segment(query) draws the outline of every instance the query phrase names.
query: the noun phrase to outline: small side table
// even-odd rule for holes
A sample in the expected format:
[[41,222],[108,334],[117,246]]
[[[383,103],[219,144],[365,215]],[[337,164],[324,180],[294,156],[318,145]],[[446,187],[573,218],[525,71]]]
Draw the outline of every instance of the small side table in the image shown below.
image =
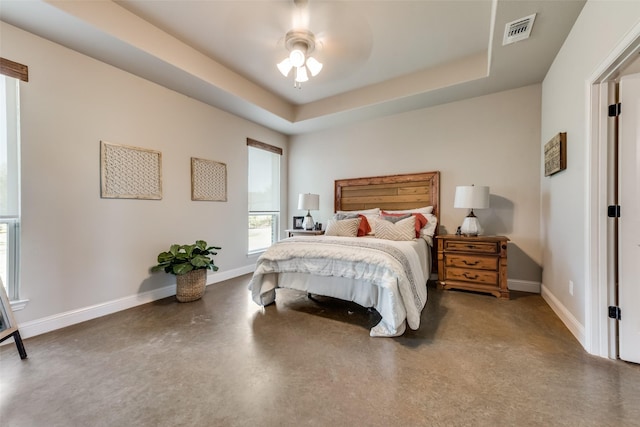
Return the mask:
[[437,252],[439,283],[441,288],[448,289],[452,288],[489,293],[499,298],[509,299],[509,291],[507,285],[507,243],[509,239],[503,236],[485,236],[469,237],[454,235],[438,235],[437,240]]
[[294,229],[288,229],[286,230],[288,237],[299,236],[313,236],[322,235],[324,234],[324,230],[314,230]]

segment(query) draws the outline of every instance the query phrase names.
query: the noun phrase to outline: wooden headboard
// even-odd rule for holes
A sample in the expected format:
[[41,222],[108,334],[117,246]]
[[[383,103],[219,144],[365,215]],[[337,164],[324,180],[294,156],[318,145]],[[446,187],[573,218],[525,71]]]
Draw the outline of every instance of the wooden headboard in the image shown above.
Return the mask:
[[[439,218],[439,170],[430,172],[349,179],[335,180],[335,193],[334,207],[335,211],[343,210],[344,211],[361,210],[373,208],[379,208],[389,210],[402,210],[429,206],[433,206],[433,214]],[[436,250],[431,250],[431,272],[435,273],[437,269],[437,261]],[[433,236],[437,235],[437,228]]]
[[421,173],[335,180],[335,201],[334,205],[335,211],[342,210],[346,211],[376,208],[391,210],[397,210],[417,208],[427,206],[433,206],[433,214],[439,217],[439,171]]

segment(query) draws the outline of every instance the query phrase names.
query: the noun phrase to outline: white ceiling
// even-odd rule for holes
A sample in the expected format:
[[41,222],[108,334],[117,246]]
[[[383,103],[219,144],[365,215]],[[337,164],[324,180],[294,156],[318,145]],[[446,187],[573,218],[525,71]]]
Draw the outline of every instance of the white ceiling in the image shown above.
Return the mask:
[[[421,108],[541,82],[582,8],[585,0],[486,0],[340,1],[300,0],[297,5],[291,0],[232,1],[126,0],[45,1],[1,0],[0,20],[16,26],[227,111],[287,134],[303,133],[364,119]],[[285,57],[284,36],[291,28],[306,28],[314,33],[318,43],[314,56],[324,64],[323,71],[296,90],[293,86],[293,78],[281,76],[275,65]],[[530,39],[502,46],[505,24],[533,13],[537,14]]]

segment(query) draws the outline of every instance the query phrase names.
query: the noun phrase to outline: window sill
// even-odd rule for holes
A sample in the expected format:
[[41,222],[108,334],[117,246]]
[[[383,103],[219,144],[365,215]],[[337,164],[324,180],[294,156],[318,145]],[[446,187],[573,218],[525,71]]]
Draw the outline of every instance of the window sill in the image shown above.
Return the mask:
[[24,300],[18,300],[10,301],[10,304],[13,311],[19,311],[25,308],[27,305],[29,301],[28,299]]

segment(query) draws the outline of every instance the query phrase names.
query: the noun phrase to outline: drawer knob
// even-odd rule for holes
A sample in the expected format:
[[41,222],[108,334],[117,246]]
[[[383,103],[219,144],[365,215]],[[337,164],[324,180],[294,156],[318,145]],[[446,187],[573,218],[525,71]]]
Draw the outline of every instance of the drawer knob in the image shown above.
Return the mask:
[[475,245],[468,244],[467,247],[469,249],[474,249],[475,247]]
[[477,274],[473,275],[469,275],[471,274],[465,272],[463,275],[464,277],[468,279],[473,280],[477,279],[479,276]]
[[466,261],[468,260],[463,260],[463,263],[468,266],[474,266],[478,264],[480,262],[477,260],[472,262]]

